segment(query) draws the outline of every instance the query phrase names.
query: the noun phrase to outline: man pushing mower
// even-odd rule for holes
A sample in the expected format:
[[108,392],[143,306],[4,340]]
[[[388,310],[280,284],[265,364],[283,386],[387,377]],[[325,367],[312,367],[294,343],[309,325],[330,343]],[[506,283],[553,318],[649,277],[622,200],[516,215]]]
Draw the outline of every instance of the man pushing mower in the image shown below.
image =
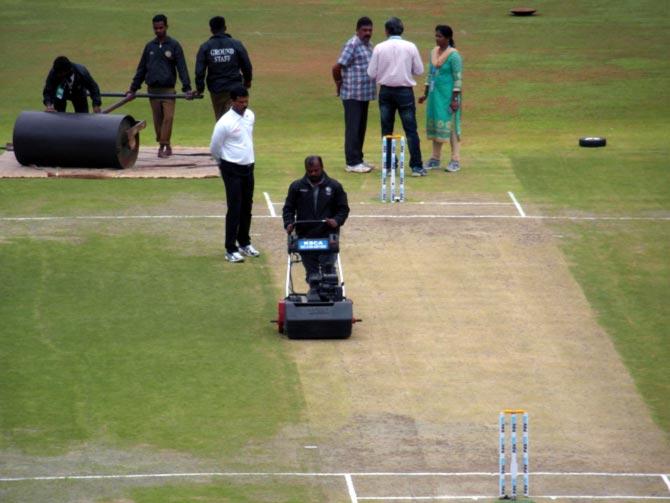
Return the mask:
[[[360,320],[353,317],[353,301],[346,296],[339,252],[339,230],[348,217],[349,209],[346,193],[339,182],[327,176],[323,169],[323,162],[320,156],[308,156],[305,160],[305,176],[291,183],[283,209],[283,223],[287,233],[288,255],[285,297],[278,302],[278,317],[272,322],[277,324],[278,331],[292,339],[345,339],[351,336],[353,324]],[[302,261],[306,271],[309,293],[299,293],[293,288],[292,265]]]
[[[323,162],[320,156],[312,155],[305,158],[305,174],[302,178],[291,182],[282,212],[284,227],[287,233],[291,234],[294,230],[299,238],[327,238],[333,234],[339,234],[339,228],[345,223],[350,211],[348,204],[347,195],[342,186],[338,181],[329,177],[323,169]],[[306,280],[312,289],[322,274],[333,274],[336,257],[336,253],[326,251],[322,253],[299,253],[306,271]]]

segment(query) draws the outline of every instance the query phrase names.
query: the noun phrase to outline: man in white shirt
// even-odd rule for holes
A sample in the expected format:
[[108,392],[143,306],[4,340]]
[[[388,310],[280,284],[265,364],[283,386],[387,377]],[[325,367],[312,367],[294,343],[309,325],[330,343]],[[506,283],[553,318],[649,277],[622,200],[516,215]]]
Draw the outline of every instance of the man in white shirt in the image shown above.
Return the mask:
[[410,166],[412,170],[412,176],[426,176],[427,172],[423,167],[416,121],[416,109],[413,88],[416,84],[414,77],[423,74],[424,68],[419,52],[415,44],[401,38],[404,28],[402,21],[395,17],[391,17],[385,24],[385,29],[388,39],[374,47],[370,63],[367,71],[368,75],[380,85],[379,102],[382,136],[393,134],[395,115],[397,109],[402,123],[410,153]]
[[217,161],[225,187],[227,204],[225,244],[226,251],[225,258],[231,262],[244,262],[244,256],[257,257],[261,254],[251,245],[249,232],[251,223],[254,185],[254,155],[252,134],[255,120],[255,114],[248,109],[249,97],[247,88],[240,86],[229,91],[232,102],[231,108],[217,121],[211,138],[210,151]]

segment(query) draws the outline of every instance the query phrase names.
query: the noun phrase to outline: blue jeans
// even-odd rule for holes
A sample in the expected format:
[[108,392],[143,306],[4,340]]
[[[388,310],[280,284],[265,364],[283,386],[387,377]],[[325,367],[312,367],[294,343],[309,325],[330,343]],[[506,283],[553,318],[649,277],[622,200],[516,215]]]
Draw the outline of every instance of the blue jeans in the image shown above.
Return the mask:
[[413,169],[421,169],[423,166],[420,147],[420,142],[417,130],[416,113],[415,101],[412,87],[390,87],[381,85],[379,96],[379,105],[381,122],[382,136],[386,135],[393,134],[396,109],[398,111],[405,134],[410,155],[410,167]]

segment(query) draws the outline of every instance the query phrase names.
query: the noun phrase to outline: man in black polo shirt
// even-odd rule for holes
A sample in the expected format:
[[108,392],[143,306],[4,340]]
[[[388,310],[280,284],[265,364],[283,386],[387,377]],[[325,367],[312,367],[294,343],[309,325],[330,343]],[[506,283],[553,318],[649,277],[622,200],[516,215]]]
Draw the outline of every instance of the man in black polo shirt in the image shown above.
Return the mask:
[[230,109],[231,103],[230,90],[242,84],[247,88],[251,87],[252,73],[252,66],[247,52],[243,44],[226,33],[225,17],[217,16],[210,19],[209,24],[212,35],[209,40],[201,45],[196,57],[195,77],[196,89],[197,94],[202,94],[205,88],[205,76],[213,107],[216,121]]
[[[178,41],[167,36],[167,16],[160,14],[153,17],[153,28],[156,38],[147,43],[142,54],[137,70],[129,89],[126,94],[133,95],[141,86],[145,80],[150,94],[174,95],[177,71],[182,84],[182,89],[189,97],[192,93],[189,76],[182,48]],[[150,99],[156,135],[156,140],[160,145],[157,157],[169,157],[173,153],[170,145],[175,106],[175,98],[157,98]]]

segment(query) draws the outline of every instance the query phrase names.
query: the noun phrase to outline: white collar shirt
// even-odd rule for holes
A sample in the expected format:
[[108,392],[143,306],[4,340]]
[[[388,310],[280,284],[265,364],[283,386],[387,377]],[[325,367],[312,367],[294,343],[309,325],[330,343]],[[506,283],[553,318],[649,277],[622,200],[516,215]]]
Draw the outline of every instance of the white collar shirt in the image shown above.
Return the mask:
[[419,52],[414,43],[404,40],[399,36],[391,36],[385,41],[375,46],[367,72],[370,77],[375,80],[377,84],[392,87],[412,87],[417,84],[413,77],[423,74],[424,68]]
[[217,122],[214,128],[210,144],[210,150],[213,156],[218,162],[223,159],[228,162],[245,166],[249,165],[255,162],[252,136],[255,119],[255,114],[248,108],[242,116],[231,108]]

